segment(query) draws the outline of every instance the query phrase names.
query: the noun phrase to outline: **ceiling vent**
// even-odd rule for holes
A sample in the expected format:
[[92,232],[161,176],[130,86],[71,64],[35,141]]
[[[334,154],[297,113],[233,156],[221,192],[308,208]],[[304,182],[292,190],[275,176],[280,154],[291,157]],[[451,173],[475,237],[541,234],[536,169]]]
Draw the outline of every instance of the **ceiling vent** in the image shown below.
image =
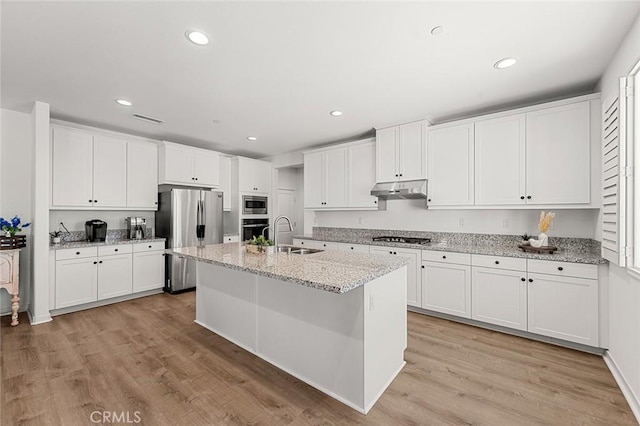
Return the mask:
[[162,124],[163,122],[162,120],[146,116],[138,114],[133,114],[133,117],[140,120],[156,124]]

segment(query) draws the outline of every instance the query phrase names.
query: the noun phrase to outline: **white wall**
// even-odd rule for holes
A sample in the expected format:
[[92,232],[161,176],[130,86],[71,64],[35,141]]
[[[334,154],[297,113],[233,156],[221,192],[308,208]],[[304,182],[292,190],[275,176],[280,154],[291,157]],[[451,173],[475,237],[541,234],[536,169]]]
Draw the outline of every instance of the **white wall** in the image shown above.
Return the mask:
[[50,231],[58,230],[59,223],[63,222],[66,228],[70,231],[85,231],[84,225],[87,220],[96,219],[104,220],[107,224],[108,230],[121,229],[126,229],[125,218],[130,216],[143,217],[147,218],[147,227],[155,227],[155,211],[82,211],[60,210],[51,210],[49,216],[49,225]]
[[[625,269],[610,264],[609,271],[609,355],[617,367],[624,381],[628,387],[627,398],[631,399],[630,404],[635,410],[636,416],[640,422],[640,282],[628,274]],[[611,61],[598,85],[603,101],[614,99],[618,91],[619,78],[628,74],[633,66],[640,60],[640,15]]]
[[[304,233],[304,196],[303,173],[303,169],[299,167],[286,167],[277,169],[275,174],[277,177],[276,190],[274,193],[274,198],[277,194],[277,190],[282,189],[296,191],[296,211],[294,217],[290,217],[295,224],[294,235],[299,235]],[[276,214],[280,214],[277,210]]]
[[[540,210],[442,210],[424,209],[424,200],[394,200],[387,202],[387,211],[315,212],[315,219],[311,218],[312,226],[409,230],[424,231],[509,234],[536,234]],[[586,209],[584,210],[555,210],[556,216],[552,227],[548,234],[552,236],[594,238],[598,214],[598,210]],[[460,219],[465,223],[460,227]]]
[[[33,218],[33,209],[31,191],[33,180],[33,142],[32,119],[31,115],[1,108],[0,113],[1,130],[0,149],[0,216],[7,218],[17,214],[24,222],[31,222]],[[22,233],[27,235],[27,248],[21,251],[20,260],[20,311],[27,309],[30,299],[31,263],[33,249],[31,228],[26,228]],[[7,292],[0,290],[0,314],[10,313],[10,299]]]

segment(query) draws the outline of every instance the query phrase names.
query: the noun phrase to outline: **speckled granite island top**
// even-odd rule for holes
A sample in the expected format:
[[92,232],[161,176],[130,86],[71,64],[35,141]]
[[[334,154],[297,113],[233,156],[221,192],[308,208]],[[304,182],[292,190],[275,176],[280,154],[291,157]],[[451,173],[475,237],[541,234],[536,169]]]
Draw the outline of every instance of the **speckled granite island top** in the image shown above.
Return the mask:
[[282,253],[274,254],[259,254],[247,253],[245,247],[240,243],[227,243],[208,246],[167,249],[167,253],[173,254],[200,261],[281,280],[336,293],[345,293],[403,266],[409,262],[406,258],[333,251],[329,250],[317,253],[303,255]]

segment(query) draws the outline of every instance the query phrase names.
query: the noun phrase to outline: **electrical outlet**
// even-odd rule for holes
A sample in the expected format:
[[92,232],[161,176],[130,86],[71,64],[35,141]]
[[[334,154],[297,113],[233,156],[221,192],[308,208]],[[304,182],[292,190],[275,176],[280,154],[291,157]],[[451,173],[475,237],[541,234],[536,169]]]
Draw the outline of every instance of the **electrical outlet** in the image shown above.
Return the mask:
[[364,224],[363,223],[363,219],[362,217],[358,217],[357,219],[357,223],[360,225]]
[[313,221],[314,224],[317,224],[318,222],[318,217],[316,216],[314,216]]
[[511,226],[510,219],[506,218],[504,219],[503,220],[503,229],[510,229]]
[[460,228],[464,228],[465,224],[465,219],[463,218],[459,218],[458,221],[458,227]]

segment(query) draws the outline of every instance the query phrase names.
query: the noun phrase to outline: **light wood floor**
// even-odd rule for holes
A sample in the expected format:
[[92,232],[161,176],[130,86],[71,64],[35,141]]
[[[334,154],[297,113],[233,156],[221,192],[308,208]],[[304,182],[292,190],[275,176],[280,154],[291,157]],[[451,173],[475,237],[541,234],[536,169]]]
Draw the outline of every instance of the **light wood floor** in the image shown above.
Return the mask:
[[9,328],[9,317],[2,317],[2,386],[1,425],[89,425],[92,411],[129,412],[132,420],[136,410],[145,425],[289,424],[296,425],[341,425],[345,424],[408,425],[481,424],[485,425],[570,424],[636,424],[629,407],[600,357],[413,313],[408,315],[408,348],[405,355],[407,365],[366,417],[358,413],[194,323],[195,293],[176,295],[159,295],[57,317],[51,323],[30,327],[26,316],[21,316],[21,326]]

